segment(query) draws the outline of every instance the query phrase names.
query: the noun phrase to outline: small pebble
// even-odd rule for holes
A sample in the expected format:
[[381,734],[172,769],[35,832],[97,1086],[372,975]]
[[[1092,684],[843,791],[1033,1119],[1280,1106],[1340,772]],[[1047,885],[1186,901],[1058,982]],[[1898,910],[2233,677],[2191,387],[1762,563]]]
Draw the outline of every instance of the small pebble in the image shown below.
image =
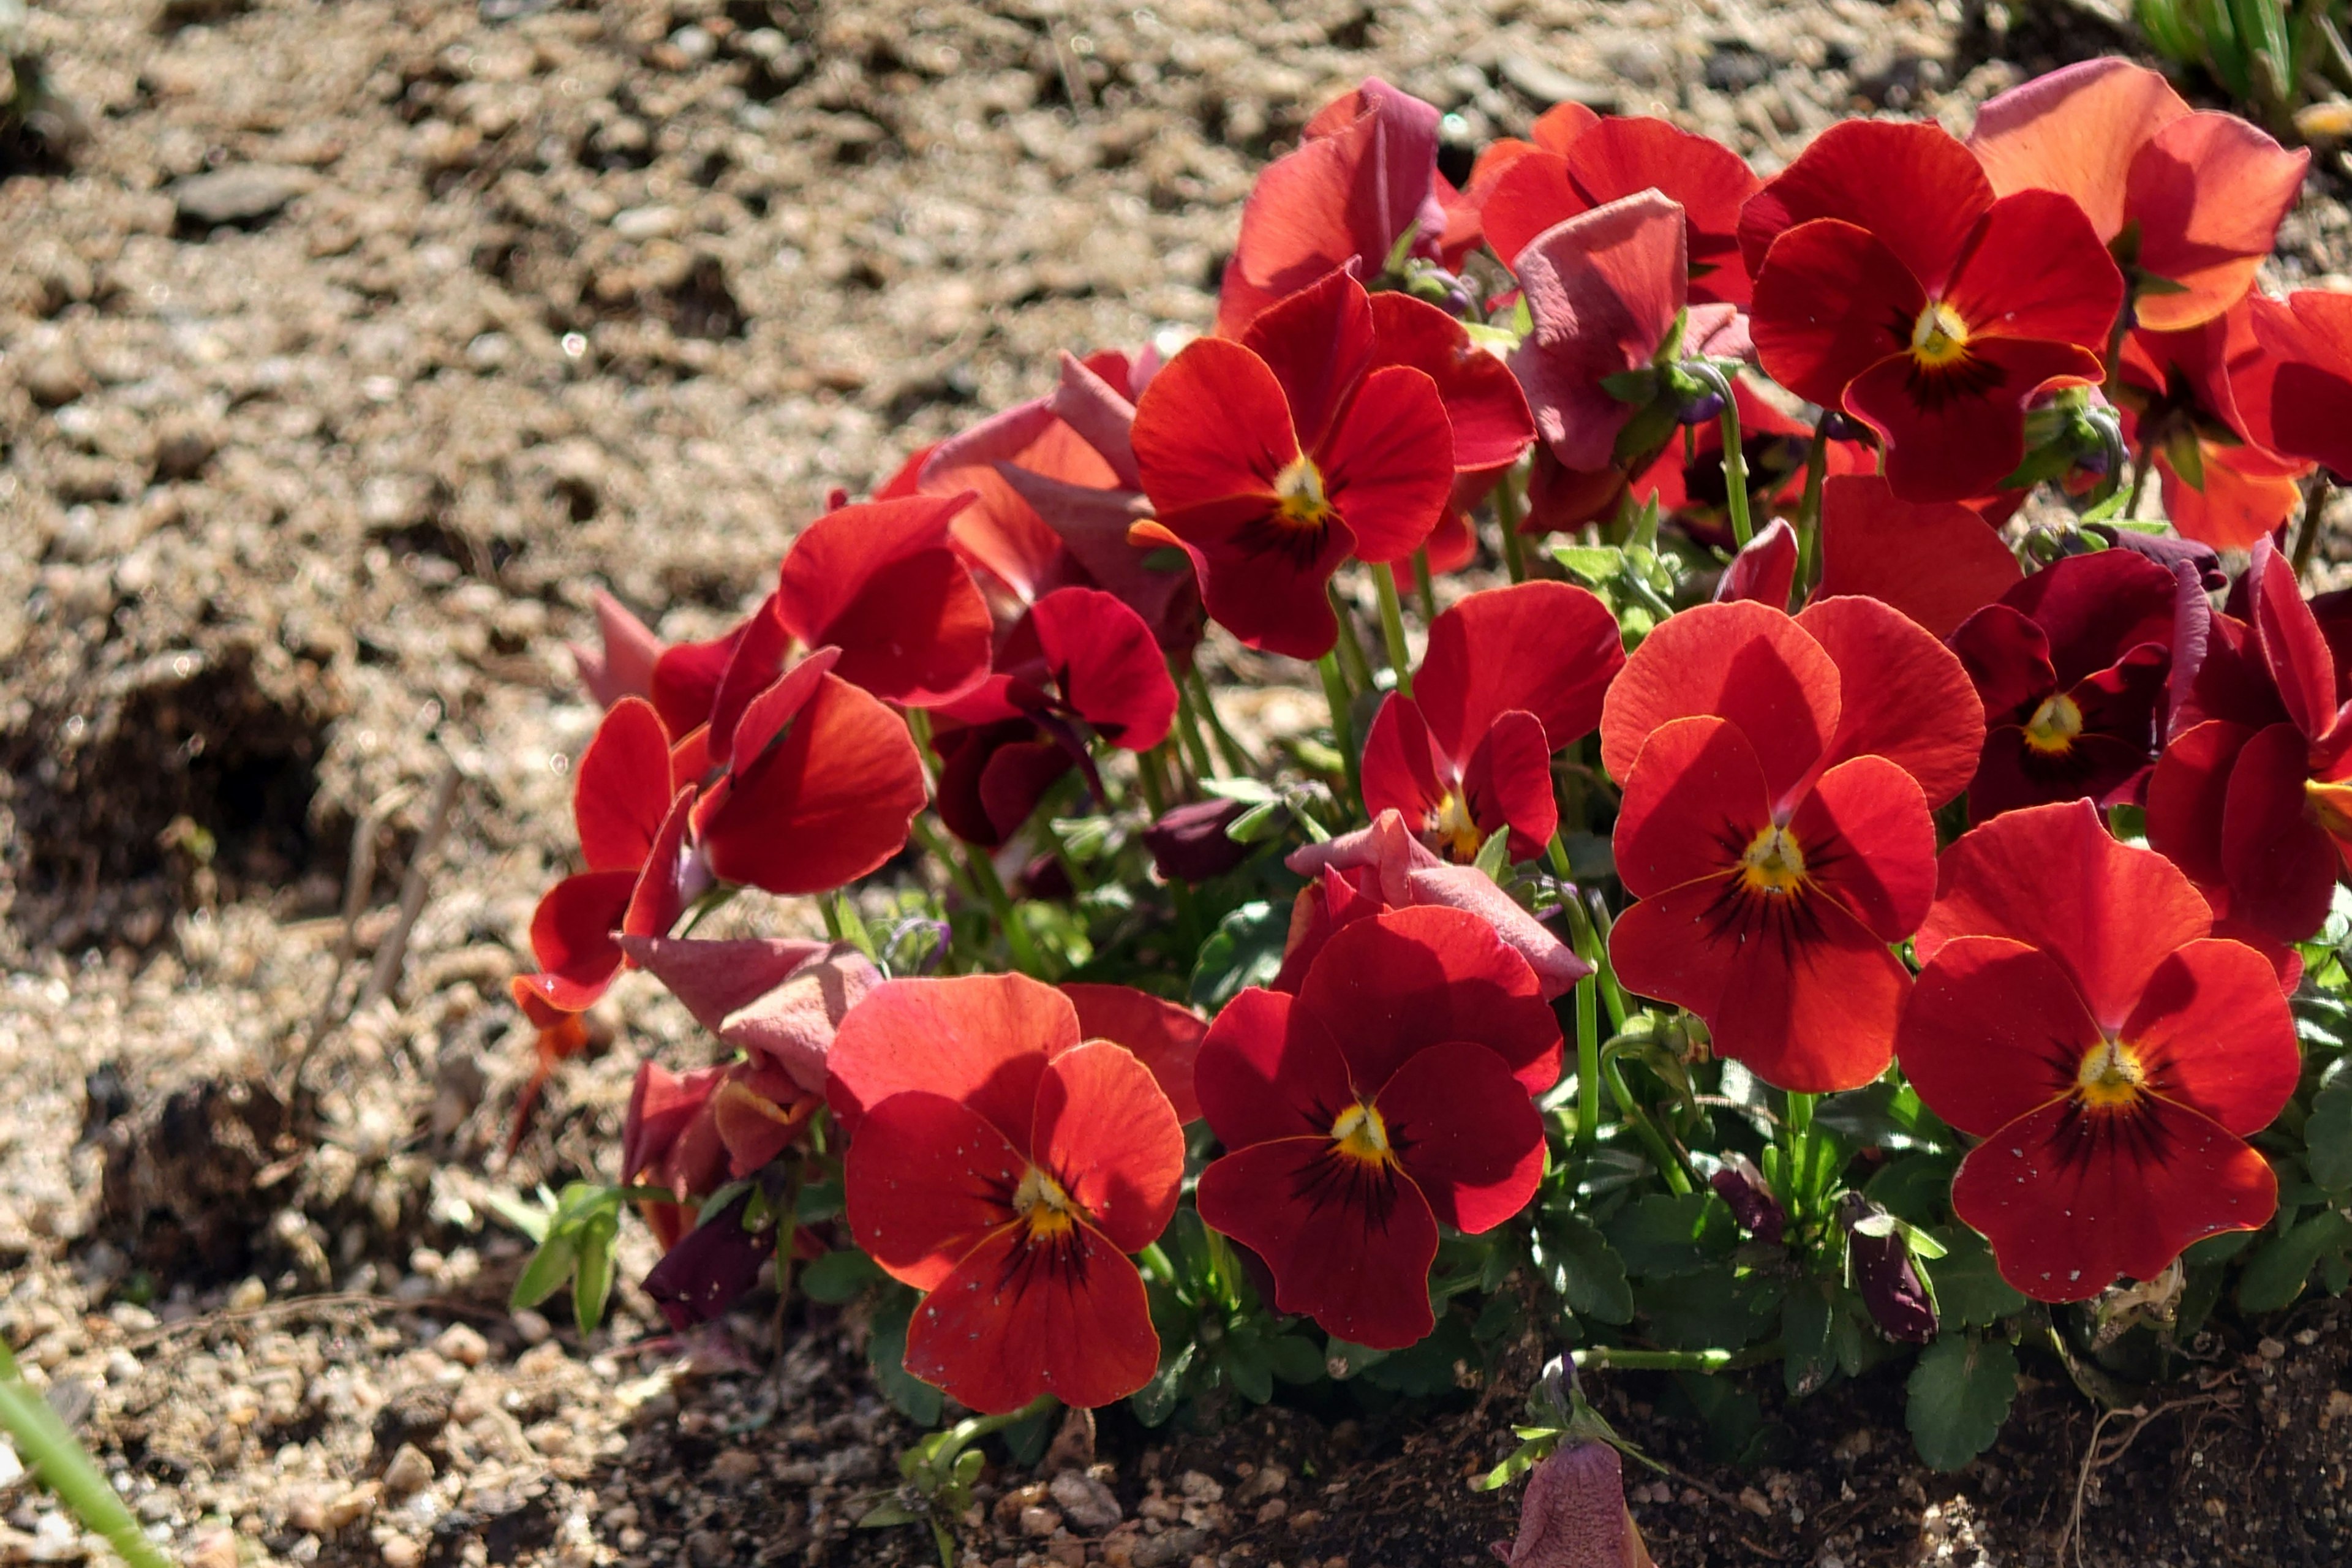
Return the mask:
[[510,1324],[526,1346],[535,1347],[544,1343],[550,1339],[553,1331],[551,1323],[544,1315],[533,1310],[524,1309],[512,1313],[509,1320]]
[[385,1539],[380,1548],[381,1558],[386,1568],[415,1568],[423,1559],[422,1548],[417,1542],[404,1536],[394,1535]]
[[233,1531],[226,1530],[215,1530],[205,1535],[186,1559],[187,1568],[237,1568],[238,1559],[236,1537]]
[[1020,1529],[1024,1535],[1041,1539],[1049,1537],[1062,1526],[1062,1517],[1056,1510],[1049,1507],[1034,1505],[1023,1509],[1019,1516]]
[[485,1337],[467,1324],[455,1323],[442,1331],[433,1341],[433,1349],[439,1354],[466,1367],[478,1367],[489,1357],[490,1348]]
[[396,1496],[404,1496],[421,1490],[433,1480],[434,1469],[431,1460],[413,1444],[403,1444],[394,1453],[384,1472],[383,1482],[386,1490]]
[[268,1290],[264,1283],[257,1277],[247,1277],[232,1289],[226,1303],[226,1309],[233,1312],[249,1312],[268,1303]]
[[328,1504],[325,1510],[325,1524],[328,1531],[339,1531],[371,1516],[380,1502],[384,1489],[381,1481],[369,1481],[340,1495]]
[[716,1479],[729,1486],[741,1485],[756,1478],[763,1468],[757,1455],[747,1449],[732,1448],[721,1452],[709,1461],[708,1471]]

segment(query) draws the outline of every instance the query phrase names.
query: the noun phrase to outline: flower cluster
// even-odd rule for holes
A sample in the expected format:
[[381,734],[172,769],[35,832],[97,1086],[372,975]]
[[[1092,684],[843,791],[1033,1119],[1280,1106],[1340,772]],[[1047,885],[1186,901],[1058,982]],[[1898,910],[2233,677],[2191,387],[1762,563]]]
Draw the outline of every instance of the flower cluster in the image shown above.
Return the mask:
[[[2330,477],[2352,466],[2352,304],[2254,286],[2308,161],[2235,118],[2192,111],[2150,71],[2095,60],[1994,99],[1966,142],[1932,124],[1840,123],[1768,181],[1728,149],[1658,121],[1557,109],[1453,185],[1437,171],[1437,110],[1376,80],[1329,104],[1249,198],[1212,331],[1170,353],[1063,355],[1052,392],[914,454],[876,495],[810,521],[755,608],[713,639],[669,645],[609,598],[581,673],[605,712],[575,772],[580,863],[541,900],[517,994],[551,1071],[628,970],[666,985],[732,1053],[698,1071],[641,1068],[610,1203],[637,1202],[669,1254],[647,1289],[683,1323],[805,1265],[812,1294],[871,1281],[877,1364],[990,1415],[1133,1397],[1144,1417],[1427,1353],[1450,1371],[1523,1314],[1527,1279],[1601,1360],[1780,1346],[1793,1391],[2022,1310],[2200,1268],[2352,1181],[2352,1148],[2269,1129],[2299,1092],[2347,1092],[2308,1065],[2289,1001],[2347,986],[2336,891],[2352,862],[2352,602],[2305,594]],[[804,900],[804,939],[694,933],[741,889]],[[1988,1266],[1956,1314],[1936,1291],[1972,1258]],[[1241,706],[1211,673],[1297,689]],[[2137,516],[2153,473],[2168,525]]]

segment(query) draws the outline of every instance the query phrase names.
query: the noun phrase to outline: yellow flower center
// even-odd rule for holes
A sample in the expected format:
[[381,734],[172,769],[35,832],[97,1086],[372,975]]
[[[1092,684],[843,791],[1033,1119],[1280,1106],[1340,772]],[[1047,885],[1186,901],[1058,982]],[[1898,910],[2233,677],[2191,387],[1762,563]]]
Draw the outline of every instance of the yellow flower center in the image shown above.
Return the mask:
[[1275,479],[1277,518],[1286,525],[1304,530],[1323,527],[1330,519],[1333,509],[1326,494],[1322,476],[1311,459],[1302,454],[1282,468]]
[[1070,1233],[1076,1223],[1074,1205],[1066,1190],[1051,1176],[1034,1165],[1028,1167],[1012,1199],[1014,1211],[1025,1222],[1032,1238],[1054,1239]]
[[1933,300],[1916,317],[1911,332],[1910,353],[1923,368],[1939,368],[1965,359],[1969,333],[1966,323],[1951,305]]
[[1394,1158],[1382,1117],[1373,1106],[1359,1101],[1344,1109],[1334,1121],[1329,1134],[1342,1154],[1368,1164],[1385,1165],[1393,1163]]
[[1796,837],[1784,826],[1774,825],[1759,833],[1742,855],[1739,865],[1740,879],[1748,891],[1781,897],[1800,891],[1805,884],[1805,858]]
[[2352,779],[2333,782],[2307,780],[2305,786],[2306,806],[2314,821],[2331,836],[2341,840],[2352,841]]
[[2024,740],[2031,750],[2042,755],[2059,755],[2067,752],[2084,727],[2084,718],[2078,704],[2064,692],[2052,694],[2040,705],[2024,729]]
[[2095,1109],[2109,1110],[2131,1106],[2141,1096],[2146,1072],[2136,1053],[2126,1045],[2110,1039],[2086,1052],[2078,1069],[2076,1093],[2083,1103]]
[[1458,792],[1449,792],[1426,824],[1428,831],[1453,859],[1464,863],[1474,862],[1485,841],[1464,795]]

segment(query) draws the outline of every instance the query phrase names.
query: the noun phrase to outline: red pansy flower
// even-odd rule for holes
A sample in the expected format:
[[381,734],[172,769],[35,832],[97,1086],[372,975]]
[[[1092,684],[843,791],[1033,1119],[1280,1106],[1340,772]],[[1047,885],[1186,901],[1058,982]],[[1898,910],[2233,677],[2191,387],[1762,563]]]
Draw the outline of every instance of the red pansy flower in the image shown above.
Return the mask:
[[1339,632],[1324,590],[1332,571],[1350,554],[1376,565],[1405,559],[1428,538],[1444,508],[1456,474],[1452,427],[1436,382],[1425,371],[1381,362],[1372,302],[1353,277],[1334,272],[1256,317],[1238,342],[1212,338],[1192,342],[1156,376],[1139,404],[1132,436],[1139,468],[1157,521],[1136,525],[1136,538],[1181,546],[1192,558],[1209,614],[1247,645],[1310,660],[1329,650]]
[[2193,111],[2159,73],[2116,58],[2086,60],[2039,77],[1984,103],[1969,142],[1998,195],[2036,190],[2063,194],[2077,203],[2133,280],[2133,309],[2140,326],[2167,331],[2188,328],[2217,316],[2246,294],[2284,216],[2296,198],[2310,153],[2285,151],[2259,129],[2231,114]]
[[1962,787],[1982,740],[1980,710],[1958,661],[1916,624],[1875,600],[1846,598],[1821,601],[1797,617],[1751,602],[1698,605],[1659,625],[1610,689],[1601,726],[1602,761],[1625,787],[1614,836],[1618,875],[1636,900],[1612,929],[1610,953],[1628,989],[1688,1007],[1706,1021],[1718,1050],[1787,1089],[1816,1091],[1858,1087],[1885,1069],[1909,975],[1890,950],[1924,919],[1934,889],[1935,832],[1929,810]]
[[1450,188],[1436,171],[1439,109],[1370,77],[1358,89],[1324,106],[1306,127],[1301,146],[1263,169],[1244,203],[1235,248],[1223,273],[1216,331],[1223,337],[1236,338],[1265,310],[1337,268],[1353,262],[1358,278],[1380,278],[1400,239],[1412,233],[1411,253],[1432,258],[1458,254],[1466,242],[1445,253]]
[[[1656,191],[1645,191],[1600,206],[1548,229],[1518,255],[1517,268],[1533,326],[1511,360],[1535,414],[1537,432],[1560,467],[1576,474],[1626,473],[1646,466],[1654,452],[1649,441],[1639,453],[1620,453],[1621,436],[1639,408],[1609,390],[1608,380],[1654,364],[1680,328],[1679,354],[1744,358],[1748,347],[1736,308],[1719,303],[1685,308],[1688,288],[1683,210]],[[1656,432],[1655,446],[1663,447],[1671,427]]]
[[1053,394],[1010,408],[917,454],[877,492],[878,500],[898,495],[972,496],[951,525],[950,542],[986,582],[1023,606],[1067,585],[1110,591],[1145,619],[1166,651],[1188,656],[1203,626],[1193,574],[1180,563],[1156,565],[1127,537],[1134,522],[1149,515],[1129,439],[1135,400],[1159,367],[1157,356],[1147,351],[1133,360],[1116,353],[1061,356],[1059,381]]
[[1969,787],[1969,819],[1976,824],[2021,806],[2086,796],[2103,805],[2129,803],[2143,790],[2158,745],[2179,593],[2173,574],[2141,554],[2113,549],[2063,559],[2021,581],[1959,626],[1950,637],[1983,702],[1988,726],[1982,759]]
[[1156,1373],[1160,1349],[1140,1275],[1126,1256],[1155,1241],[1173,1214],[1184,1160],[1183,1133],[1166,1096],[1137,1057],[1109,1041],[1081,1042],[1077,1013],[1066,996],[1019,974],[889,982],[847,1016],[831,1052],[833,1108],[853,1130],[845,1167],[847,1216],[856,1242],[892,1277],[928,1292],[908,1326],[907,1369],[982,1414],[1012,1412],[1045,1392],[1076,1407],[1099,1406],[1135,1392]]
[[1202,1173],[1196,1192],[1202,1220],[1258,1253],[1273,1275],[1276,1309],[1309,1315],[1331,1334],[1374,1348],[1399,1349],[1423,1339],[1434,1325],[1426,1286],[1442,1225],[1475,1235],[1505,1222],[1532,1197],[1544,1163],[1542,1125],[1528,1096],[1551,1087],[1559,1073],[1561,1033],[1530,969],[1479,919],[1457,910],[1418,909],[1381,913],[1341,929],[1320,952],[1296,996],[1253,988],[1237,996],[1213,1021],[1196,1064],[1196,1085],[1206,1118],[1228,1152]]
[[1547,1002],[1566,994],[1592,967],[1479,869],[1443,860],[1422,843],[1397,810],[1382,810],[1369,826],[1323,843],[1303,846],[1286,858],[1287,868],[1311,880],[1295,899],[1282,963],[1271,989],[1295,994],[1322,948],[1339,929],[1391,909],[1438,907],[1458,910],[1482,918],[1532,968]]
[[1167,736],[1178,704],[1178,693],[1150,628],[1138,614],[1107,591],[1074,587],[1056,590],[1033,604],[1013,628],[996,659],[996,672],[973,694],[935,710],[934,746],[942,759],[938,804],[943,821],[968,843],[999,846],[1024,824],[1045,793],[1075,766],[1092,774],[1091,737],[1132,752],[1148,751]]
[[1644,191],[1655,191],[1678,206],[1686,228],[1685,250],[1691,299],[1738,305],[1747,304],[1751,289],[1736,238],[1740,211],[1762,184],[1735,153],[1710,140],[1652,117],[1607,118],[1593,121],[1558,150],[1531,148],[1497,174],[1479,205],[1484,237],[1507,265],[1514,268],[1526,247],[1556,224]]
[[2271,363],[2239,384],[2238,390],[2256,405],[2249,409],[2249,437],[2269,451],[2321,463],[2336,476],[2352,475],[2352,295],[2326,290],[2303,290],[2293,293],[2283,305],[2257,296],[2249,298],[2249,316],[2257,342]]
[[1876,474],[1829,477],[1823,488],[1821,518],[1822,577],[1819,596],[1865,595],[1893,605],[1938,637],[1948,637],[1963,621],[2016,586],[2022,575],[2017,558],[1979,513],[1958,502],[1906,502]]
[[823,1093],[826,1084],[826,1057],[842,1018],[883,980],[872,961],[849,943],[783,939],[708,940],[624,935],[619,942],[632,961],[656,976],[706,1029],[751,1059],[781,1068],[809,1092]]
[[1529,138],[1498,137],[1480,151],[1468,178],[1450,213],[1447,244],[1450,249],[1458,243],[1465,250],[1483,238],[1482,209],[1505,174],[1521,160],[1538,152],[1564,155],[1579,137],[1600,122],[1601,117],[1592,110],[1573,102],[1561,102],[1539,114],[1530,127]]
[[1109,1040],[1123,1047],[1143,1063],[1166,1095],[1180,1121],[1190,1122],[1202,1115],[1194,1088],[1194,1065],[1208,1026],[1190,1009],[1133,987],[1111,984],[1071,982],[1058,987],[1076,1009],[1080,1033],[1083,1038]]
[[2303,941],[2320,929],[2352,847],[2352,719],[2347,719],[2346,682],[2313,610],[2301,597],[2292,566],[2264,541],[2257,542],[2242,585],[2248,613],[2242,629],[2218,615],[2193,687],[2198,712],[2215,715],[2175,732],[2156,768],[2147,798],[2149,842],[2191,877],[2229,916],[2281,941]]
[[2177,331],[2134,331],[2126,337],[2118,375],[2108,390],[2124,416],[2125,443],[2154,457],[2167,514],[2181,535],[2220,550],[2242,550],[2275,531],[2303,502],[2299,481],[2312,464],[2263,450],[2252,432],[2270,427],[2272,391],[2280,367],[2262,348],[2253,319],[2259,310],[2287,313],[2284,307],[2252,295],[2197,327]]
[[2123,300],[2123,279],[2072,198],[2039,189],[1999,197],[1969,151],[1935,125],[1849,121],[1830,128],[1747,205],[1739,241],[1756,279],[1752,330],[1761,366],[1778,382],[1810,401],[1848,413],[1874,428],[1887,447],[1885,474],[1897,494],[1912,500],[1962,500],[1993,491],[2022,459],[2024,410],[2043,389],[2100,380],[2099,354]]
[[1956,1213],[1990,1239],[2000,1273],[2015,1289],[2046,1302],[2089,1299],[2120,1274],[2152,1279],[2196,1239],[2263,1225],[2275,1209],[2275,1176],[2245,1139],[2267,1125],[2291,1095],[2301,1068],[2293,1023],[2268,962],[2247,945],[2210,938],[2211,914],[2189,880],[2161,857],[2112,840],[2088,801],[2014,811],[1966,835],[1944,855],[1937,900],[1916,943],[1926,966],[1903,1017],[1898,1048],[1904,1071],[1925,1102],[1956,1128],[1985,1140],[1964,1159],[1952,1187]]
[[1363,800],[1370,815],[1398,809],[1433,847],[1458,861],[1472,861],[1487,836],[1508,826],[1514,857],[1538,855],[1558,825],[1549,757],[1597,726],[1603,691],[1625,660],[1615,621],[1595,595],[1563,583],[1528,583],[1472,594],[1433,619],[1412,696],[1386,697],[1369,731],[1362,768]]

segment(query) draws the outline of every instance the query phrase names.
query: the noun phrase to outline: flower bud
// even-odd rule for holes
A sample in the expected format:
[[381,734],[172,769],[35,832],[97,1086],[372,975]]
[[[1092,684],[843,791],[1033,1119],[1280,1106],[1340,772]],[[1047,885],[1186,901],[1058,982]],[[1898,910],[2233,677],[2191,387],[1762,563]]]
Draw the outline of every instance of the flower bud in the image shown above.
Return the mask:
[[1172,807],[1140,835],[1160,875],[1168,881],[1202,882],[1236,868],[1248,857],[1253,847],[1233,841],[1225,830],[1248,809],[1245,802],[1213,799]]
[[1776,1244],[1783,1241],[1787,1215],[1759,1168],[1747,1156],[1736,1154],[1722,1163],[1709,1178],[1710,1185],[1731,1210],[1740,1226],[1759,1240]]
[[1840,1219],[1848,1232],[1848,1253],[1854,1287],[1881,1331],[1890,1340],[1916,1343],[1934,1341],[1937,1331],[1937,1313],[1898,1226],[1889,1215],[1859,1194],[1848,1192],[1841,1201]]

